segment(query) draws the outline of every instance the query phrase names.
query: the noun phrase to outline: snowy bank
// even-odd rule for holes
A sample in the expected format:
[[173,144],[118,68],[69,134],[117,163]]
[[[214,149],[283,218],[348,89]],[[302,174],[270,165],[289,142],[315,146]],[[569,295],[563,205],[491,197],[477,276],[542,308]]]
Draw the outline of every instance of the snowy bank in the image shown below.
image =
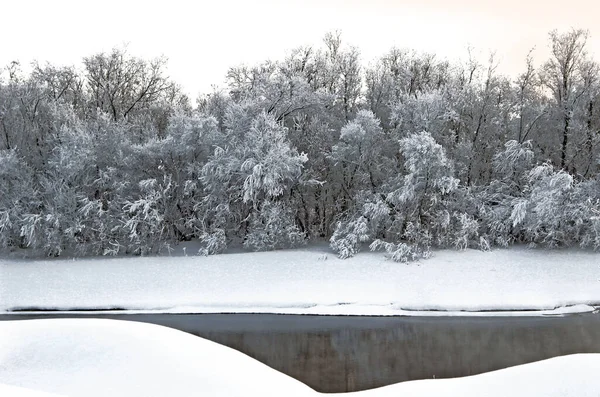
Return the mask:
[[455,397],[507,397],[530,397],[534,396],[553,397],[597,397],[600,390],[600,380],[597,374],[597,370],[600,366],[600,354],[579,354],[575,355],[564,356],[469,377],[446,379],[412,381],[356,393],[349,393],[349,397],[395,397],[399,396],[424,397],[434,396]]
[[[182,332],[159,326],[135,322],[89,319],[0,321],[0,391],[12,396],[36,397],[52,393],[67,396],[189,396],[193,395],[226,396],[318,396],[316,392],[301,383],[266,366],[237,351]],[[600,387],[600,379],[596,373],[600,365],[600,354],[581,354],[561,357],[475,376],[455,379],[414,381],[352,394],[364,397],[382,397],[402,395],[419,396],[559,396],[596,396]]]
[[11,386],[3,384],[0,384],[0,396],[19,397],[62,397],[57,394],[53,394],[35,390],[19,387]]
[[312,389],[293,379],[237,351],[189,334],[164,327],[124,321],[104,320],[29,320],[25,321],[12,321],[0,323],[0,383],[69,396],[185,396],[193,395],[222,396],[281,396],[282,389],[290,396],[306,395]]
[[56,310],[124,309],[142,312],[207,313],[226,312],[365,315],[558,315],[568,313],[593,311],[600,302],[600,255],[592,252],[573,250],[553,251],[516,248],[483,252],[474,250],[458,251],[437,251],[432,258],[417,263],[403,264],[387,260],[382,253],[361,253],[353,258],[341,260],[322,248],[314,248],[258,253],[239,253],[210,256],[111,258],[34,260],[0,259],[0,311],[25,309]]

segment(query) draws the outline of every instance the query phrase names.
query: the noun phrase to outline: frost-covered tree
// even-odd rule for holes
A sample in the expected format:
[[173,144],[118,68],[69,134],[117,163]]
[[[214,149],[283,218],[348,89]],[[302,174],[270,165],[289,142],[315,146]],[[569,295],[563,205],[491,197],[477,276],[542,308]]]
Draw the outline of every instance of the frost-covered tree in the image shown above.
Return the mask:
[[557,247],[561,245],[570,245],[572,237],[568,232],[569,226],[564,224],[572,221],[566,211],[574,185],[573,177],[563,170],[555,170],[551,164],[545,163],[532,169],[529,173],[528,177],[531,191],[528,198],[516,205],[511,215],[514,226],[522,225],[529,241],[534,244],[541,243],[550,247]]
[[100,53],[84,58],[85,74],[91,105],[110,115],[114,121],[119,121],[144,108],[148,107],[173,85],[165,76],[166,59],[160,58],[149,61],[131,56],[124,50],[115,48],[109,53]]
[[541,79],[552,94],[556,124],[555,129],[558,133],[560,145],[558,165],[563,169],[572,169],[571,159],[572,155],[569,155],[569,139],[576,138],[573,136],[574,113],[583,96],[590,88],[591,81],[586,79],[586,69],[589,61],[586,49],[586,44],[589,34],[586,30],[574,29],[565,33],[559,33],[555,30],[550,33],[551,47],[551,57],[544,65],[541,71]]
[[523,242],[525,237],[518,225],[525,213],[527,200],[530,193],[529,174],[534,165],[534,154],[531,141],[520,143],[515,140],[510,140],[504,145],[504,149],[495,155],[493,159],[493,166],[494,172],[492,181],[487,185],[471,190],[471,199],[467,199],[466,205],[475,209],[474,216],[480,220],[481,226],[480,234],[491,244],[505,247],[515,242]]
[[[274,223],[272,211],[289,212],[290,208],[285,205],[289,198],[292,187],[297,184],[307,157],[291,147],[286,137],[286,130],[272,116],[263,111],[252,118],[247,109],[239,106],[232,106],[227,112],[226,133],[216,145],[214,152],[202,169],[201,180],[204,186],[206,197],[204,204],[207,212],[205,216],[203,241],[210,246],[212,237],[226,236],[230,239],[241,239],[241,241],[251,241],[257,237],[252,233],[269,234],[271,239],[281,241],[285,238],[276,234],[288,234],[293,227],[290,222]],[[260,245],[248,242],[246,246],[251,246],[261,249]],[[265,229],[265,222],[270,226]],[[278,205],[270,204],[277,201]]]
[[412,99],[416,100],[423,94],[442,91],[450,81],[450,66],[448,62],[443,60],[437,60],[433,54],[420,54],[412,51],[396,48],[392,48],[371,67],[365,71],[365,100],[368,107],[381,121],[384,131],[399,127],[399,118],[391,118],[394,108],[398,109],[398,105],[407,100]]
[[349,208],[358,191],[365,190],[375,192],[387,177],[390,170],[395,166],[393,158],[394,154],[393,150],[398,147],[394,142],[387,138],[374,114],[369,111],[361,110],[354,119],[341,129],[339,141],[332,149],[331,158],[336,166],[341,190],[338,196],[340,200],[340,210],[344,211]]
[[464,61],[452,62],[410,50],[393,48],[366,68],[362,66],[358,49],[342,41],[340,33],[328,33],[320,46],[297,47],[280,60],[230,68],[225,85],[199,97],[194,110],[180,87],[168,78],[165,58],[145,60],[119,49],[86,57],[80,67],[34,63],[32,73],[23,73],[17,61],[0,70],[0,249],[60,255],[68,252],[83,255],[152,254],[185,240],[201,240],[203,254],[218,253],[233,245],[256,251],[292,247],[305,241],[325,239],[342,258],[352,256],[365,246],[384,249],[398,262],[426,257],[432,247],[477,248],[522,244],[600,248],[600,162],[600,67],[586,52],[587,31],[573,30],[550,35],[551,58],[536,70],[530,53],[523,73],[514,80],[500,74],[494,57],[482,64],[476,51],[470,48]]
[[39,204],[39,198],[34,185],[33,171],[22,158],[19,157],[15,149],[2,149],[0,155],[0,247],[5,250],[27,245],[27,241],[23,239],[23,218],[25,214],[29,214],[33,212]]
[[453,166],[451,160],[447,158],[445,151],[427,132],[418,132],[400,140],[400,153],[404,160],[405,173],[391,176],[386,182],[381,193],[377,196],[368,196],[363,200],[358,212],[348,219],[339,223],[331,240],[332,248],[344,256],[349,256],[358,251],[361,243],[374,240],[370,249],[385,248],[395,260],[404,261],[427,255],[428,251],[432,245],[441,245],[445,243],[443,235],[450,221],[450,216],[445,204],[445,198],[458,187],[458,181],[453,175]]
[[382,239],[372,243],[372,248],[384,247],[397,260],[413,259],[417,256],[425,255],[432,245],[440,245],[442,236],[436,229],[444,230],[448,225],[448,211],[445,207],[444,202],[445,197],[456,189],[459,181],[454,177],[453,162],[447,157],[444,149],[426,132],[418,132],[400,140],[400,151],[404,159],[405,175],[395,178],[391,181],[390,190],[386,198],[396,208],[403,208],[396,211],[401,220],[401,225],[395,237],[397,241],[384,243]]
[[304,243],[305,237],[296,224],[293,209],[286,205],[280,201],[269,201],[264,202],[260,211],[254,211],[250,216],[251,218],[248,227],[249,231],[245,237],[243,246],[254,251],[263,251],[293,247]]
[[541,87],[541,81],[537,73],[533,63],[533,55],[531,50],[526,57],[526,70],[518,76],[513,86],[514,94],[514,102],[512,118],[513,123],[512,127],[514,131],[512,138],[520,143],[530,139],[535,135],[536,129],[540,125],[539,120],[547,114],[547,105],[543,98]]

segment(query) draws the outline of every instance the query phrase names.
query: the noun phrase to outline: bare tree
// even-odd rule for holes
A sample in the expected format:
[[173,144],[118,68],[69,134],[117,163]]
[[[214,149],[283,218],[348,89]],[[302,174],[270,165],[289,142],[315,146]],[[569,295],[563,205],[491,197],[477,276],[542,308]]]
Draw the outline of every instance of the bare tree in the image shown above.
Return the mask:
[[567,153],[574,109],[580,99],[589,87],[584,84],[583,70],[587,60],[587,54],[585,50],[587,40],[589,35],[588,31],[579,29],[573,29],[568,32],[560,34],[555,30],[550,32],[551,48],[551,57],[542,67],[541,76],[544,83],[550,90],[556,102],[560,123],[561,146],[560,153],[560,167],[567,170]]
[[165,75],[166,58],[162,57],[148,61],[130,56],[125,50],[114,49],[109,54],[101,53],[85,58],[83,62],[85,67],[88,88],[91,102],[93,106],[111,115],[114,121],[119,121],[124,119],[143,108],[147,108],[160,99],[163,94],[171,89],[173,85]]
[[526,70],[517,79],[515,83],[516,87],[516,109],[518,120],[518,124],[516,134],[517,142],[522,143],[528,138],[533,128],[540,119],[546,112],[544,106],[535,106],[540,103],[539,92],[540,82],[533,63],[533,48],[528,54],[526,58]]

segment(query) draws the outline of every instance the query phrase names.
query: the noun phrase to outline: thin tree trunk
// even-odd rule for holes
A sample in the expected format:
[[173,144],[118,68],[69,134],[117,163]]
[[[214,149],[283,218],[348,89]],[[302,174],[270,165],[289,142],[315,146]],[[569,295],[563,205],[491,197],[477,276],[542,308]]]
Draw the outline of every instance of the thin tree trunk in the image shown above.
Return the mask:
[[587,129],[587,139],[586,143],[588,155],[588,164],[584,176],[587,177],[593,164],[594,164],[593,143],[592,117],[593,115],[593,101],[590,100],[588,107],[588,112],[586,125]]
[[566,159],[568,140],[568,134],[570,122],[571,117],[568,111],[568,109],[565,109],[564,124],[562,144],[561,151],[561,165],[560,163],[561,169],[562,169],[566,171]]

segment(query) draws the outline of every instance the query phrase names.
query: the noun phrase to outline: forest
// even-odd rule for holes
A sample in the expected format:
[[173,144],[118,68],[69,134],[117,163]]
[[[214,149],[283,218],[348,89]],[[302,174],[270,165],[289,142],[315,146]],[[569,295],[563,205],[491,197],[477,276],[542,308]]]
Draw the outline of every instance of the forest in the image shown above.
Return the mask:
[[234,246],[254,251],[294,248],[308,242],[325,241],[344,259],[362,250],[381,250],[400,263],[428,257],[435,248],[482,249],[522,244],[530,246],[600,248],[600,66],[586,50],[588,31],[573,29],[565,32],[553,31],[548,35],[549,57],[536,67],[532,52],[523,62],[523,72],[514,79],[499,73],[496,55],[481,63],[470,53],[466,60],[453,62],[413,50],[393,48],[365,67],[359,49],[343,42],[341,33],[327,33],[321,45],[292,49],[283,60],[231,67],[227,73],[225,86],[198,97],[194,103],[168,75],[166,58],[144,59],[131,55],[125,47],[87,56],[76,67],[37,63],[25,74],[17,61],[5,66],[0,77],[0,252],[18,251],[57,256],[69,252],[79,255],[145,255],[167,252],[182,241],[198,240],[201,255],[221,253]]

